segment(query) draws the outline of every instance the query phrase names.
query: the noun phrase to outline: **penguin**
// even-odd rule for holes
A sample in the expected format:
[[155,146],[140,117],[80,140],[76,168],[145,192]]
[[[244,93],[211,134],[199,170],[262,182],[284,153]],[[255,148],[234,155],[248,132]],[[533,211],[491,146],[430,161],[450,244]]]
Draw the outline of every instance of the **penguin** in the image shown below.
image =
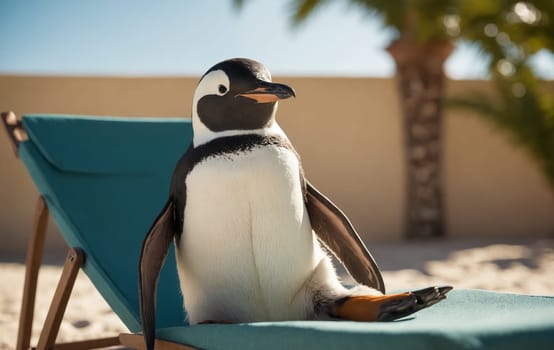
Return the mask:
[[[155,330],[155,299],[158,277],[171,243],[175,243],[177,270],[189,323],[222,322],[236,323],[264,321],[337,319],[367,322],[396,320],[441,301],[452,288],[448,286],[432,287],[405,293],[385,294],[385,285],[379,268],[348,218],[336,205],[309,182],[304,174],[299,156],[276,120],[278,101],[296,97],[294,89],[284,84],[273,83],[270,73],[263,64],[250,59],[234,58],[215,64],[201,78],[194,93],[192,108],[193,142],[177,163],[171,181],[168,200],[144,239],[139,264],[139,291],[143,332],[148,349],[153,349]],[[357,284],[350,288],[343,286],[334,268],[330,253],[341,262]]]

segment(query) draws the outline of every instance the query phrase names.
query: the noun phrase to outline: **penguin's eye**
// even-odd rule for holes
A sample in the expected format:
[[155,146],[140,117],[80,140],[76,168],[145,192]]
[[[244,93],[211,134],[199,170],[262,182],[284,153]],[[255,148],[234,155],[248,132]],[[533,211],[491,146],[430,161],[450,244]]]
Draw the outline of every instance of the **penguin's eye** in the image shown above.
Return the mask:
[[227,87],[226,87],[223,85],[219,85],[218,90],[220,94],[225,94],[227,91]]

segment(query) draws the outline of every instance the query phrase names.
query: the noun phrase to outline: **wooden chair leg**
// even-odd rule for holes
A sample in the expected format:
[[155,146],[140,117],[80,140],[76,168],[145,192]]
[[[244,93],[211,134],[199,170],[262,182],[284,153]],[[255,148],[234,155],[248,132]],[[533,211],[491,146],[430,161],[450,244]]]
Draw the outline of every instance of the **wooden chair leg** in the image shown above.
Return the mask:
[[84,261],[84,254],[79,248],[71,248],[66,258],[65,264],[51,304],[38,342],[37,349],[41,350],[52,349],[54,345],[69,298],[71,294],[78,272]]
[[90,340],[77,341],[66,343],[56,343],[53,348],[53,350],[83,350],[103,348],[118,346],[120,346],[120,341],[119,337],[111,337],[107,338],[103,338]]
[[37,202],[31,235],[28,247],[28,251],[26,261],[26,268],[23,293],[16,350],[28,350],[30,346],[30,340],[32,332],[32,328],[37,284],[39,269],[41,264],[44,247],[45,235],[48,222],[48,218],[49,212],[43,196],[40,196]]

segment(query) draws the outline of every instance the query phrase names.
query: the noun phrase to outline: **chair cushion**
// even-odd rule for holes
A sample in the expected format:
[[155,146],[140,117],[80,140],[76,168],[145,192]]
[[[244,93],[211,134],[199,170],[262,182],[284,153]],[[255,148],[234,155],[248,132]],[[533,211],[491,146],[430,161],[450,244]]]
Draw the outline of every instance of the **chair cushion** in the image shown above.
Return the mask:
[[449,293],[447,300],[404,319],[387,323],[362,323],[346,321],[299,321],[221,325],[200,325],[159,329],[157,336],[162,339],[205,349],[266,349],[384,349],[397,350],[418,349],[424,350],[431,349],[552,349],[554,342],[554,297],[544,297],[507,294],[474,290],[455,290]]
[[[175,164],[192,140],[192,130],[190,120],[171,118],[122,118],[42,115],[25,115],[23,119],[23,125],[29,136],[29,140],[20,144],[19,155],[27,168],[40,193],[45,198],[51,214],[68,244],[83,249],[86,255],[83,269],[97,289],[130,330],[134,332],[141,331],[138,298],[138,261],[142,242],[149,228],[166,201],[171,177]],[[184,325],[186,316],[183,311],[172,248],[160,278],[158,297],[158,326],[163,327]]]

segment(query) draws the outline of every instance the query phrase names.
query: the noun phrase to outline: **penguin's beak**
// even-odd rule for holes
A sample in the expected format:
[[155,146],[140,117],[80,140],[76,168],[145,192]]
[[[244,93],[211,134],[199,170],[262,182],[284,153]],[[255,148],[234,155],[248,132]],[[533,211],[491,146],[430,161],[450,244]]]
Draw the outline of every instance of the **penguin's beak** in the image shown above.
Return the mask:
[[240,96],[251,99],[259,103],[268,103],[275,102],[279,100],[286,99],[290,97],[296,97],[294,90],[290,87],[284,84],[275,83],[259,80],[257,83],[258,87],[245,93],[237,94],[236,97]]

